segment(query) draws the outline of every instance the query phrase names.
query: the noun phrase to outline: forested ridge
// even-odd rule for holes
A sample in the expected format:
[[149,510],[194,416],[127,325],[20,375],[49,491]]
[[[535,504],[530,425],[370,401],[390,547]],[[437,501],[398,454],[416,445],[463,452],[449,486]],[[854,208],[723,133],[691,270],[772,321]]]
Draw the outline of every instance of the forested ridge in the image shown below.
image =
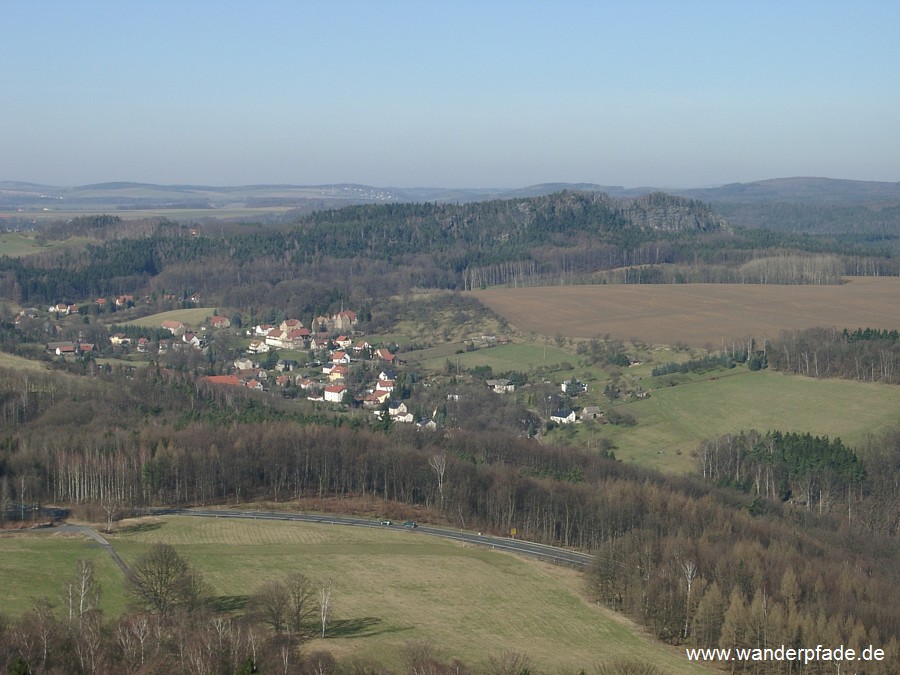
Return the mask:
[[[0,296],[25,304],[79,301],[129,292],[200,292],[238,307],[245,305],[247,292],[259,295],[280,285],[315,281],[325,286],[340,287],[346,295],[363,284],[370,293],[392,294],[410,287],[466,289],[495,284],[587,283],[619,281],[617,276],[597,277],[598,273],[621,268],[642,270],[621,280],[631,283],[714,281],[749,283],[837,283],[841,274],[897,274],[897,264],[883,251],[820,237],[732,227],[701,202],[656,193],[631,200],[612,199],[601,194],[564,192],[542,197],[463,204],[396,204],[355,206],[313,213],[288,226],[243,225],[187,227],[164,221],[138,221],[133,227],[117,219],[101,216],[75,220],[70,230],[95,239],[85,249],[68,248],[23,258],[0,258]],[[68,229],[51,224],[42,236],[63,238]]]

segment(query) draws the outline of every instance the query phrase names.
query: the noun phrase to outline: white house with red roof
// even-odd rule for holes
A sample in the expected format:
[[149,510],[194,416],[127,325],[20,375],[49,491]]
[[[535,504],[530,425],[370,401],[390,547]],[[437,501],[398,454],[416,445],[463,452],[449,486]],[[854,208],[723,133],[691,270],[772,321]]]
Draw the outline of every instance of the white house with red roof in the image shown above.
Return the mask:
[[324,400],[330,402],[334,402],[338,403],[342,402],[344,394],[347,388],[343,385],[330,385],[324,388]]

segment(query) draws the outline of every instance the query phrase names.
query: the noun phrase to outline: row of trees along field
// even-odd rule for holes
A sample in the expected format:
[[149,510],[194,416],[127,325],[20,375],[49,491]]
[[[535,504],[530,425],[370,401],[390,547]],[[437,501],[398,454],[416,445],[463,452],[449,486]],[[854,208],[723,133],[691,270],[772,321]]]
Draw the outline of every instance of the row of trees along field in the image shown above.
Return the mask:
[[813,377],[833,377],[894,384],[900,383],[900,343],[897,332],[872,328],[840,331],[834,328],[813,328],[783,333],[776,339],[768,343],[766,353],[769,366],[777,370]]
[[[852,508],[827,511],[769,500],[761,487],[759,500],[693,479],[664,477],[573,448],[545,445],[506,432],[453,430],[433,435],[395,427],[386,433],[323,418],[293,418],[252,395],[203,387],[187,377],[148,370],[125,377],[101,373],[89,380],[54,375],[6,373],[0,380],[0,399],[17,414],[1,416],[0,491],[5,505],[54,501],[125,512],[142,506],[204,504],[258,499],[282,501],[314,496],[366,495],[403,505],[428,507],[437,519],[462,527],[505,533],[513,526],[526,539],[579,547],[598,555],[592,584],[598,598],[646,625],[657,636],[672,643],[708,645],[712,629],[734,625],[735,641],[799,640],[799,644],[866,640],[891,647],[893,669],[866,672],[896,672],[896,642],[900,633],[900,617],[890,601],[900,584],[896,514],[900,509],[900,431],[872,441],[846,476],[838,470],[836,477],[852,487]],[[770,483],[780,486],[779,471],[791,471],[796,461],[788,454],[784,465],[773,465]],[[749,623],[761,603],[768,624]],[[797,591],[784,591],[792,573]]]

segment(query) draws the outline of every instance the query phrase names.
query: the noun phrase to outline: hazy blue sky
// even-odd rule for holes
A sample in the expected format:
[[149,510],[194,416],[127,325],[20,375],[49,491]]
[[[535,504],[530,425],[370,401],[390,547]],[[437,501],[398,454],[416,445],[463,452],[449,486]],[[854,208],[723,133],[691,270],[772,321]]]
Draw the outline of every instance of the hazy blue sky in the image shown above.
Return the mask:
[[606,185],[684,187],[799,175],[900,181],[900,1],[753,0],[573,2],[479,1],[164,1],[24,1],[0,3],[0,179],[71,185],[113,180],[212,184],[356,182],[384,186],[515,187],[542,182],[592,182]]

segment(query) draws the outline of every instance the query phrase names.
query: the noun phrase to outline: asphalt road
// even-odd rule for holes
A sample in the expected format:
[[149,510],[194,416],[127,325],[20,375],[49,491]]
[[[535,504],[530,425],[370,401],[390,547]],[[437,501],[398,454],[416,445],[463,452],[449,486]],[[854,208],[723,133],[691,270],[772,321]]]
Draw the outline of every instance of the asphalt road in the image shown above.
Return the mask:
[[415,528],[406,528],[400,522],[382,526],[379,521],[360,518],[326,515],[312,515],[296,513],[226,510],[182,509],[164,509],[151,512],[158,515],[172,515],[213,518],[233,518],[314,523],[373,528],[388,530],[404,530],[413,535],[427,535],[445,538],[493,549],[512,552],[555,563],[584,569],[591,561],[593,556],[557,547],[509,538],[484,535],[470,532],[419,525]]

